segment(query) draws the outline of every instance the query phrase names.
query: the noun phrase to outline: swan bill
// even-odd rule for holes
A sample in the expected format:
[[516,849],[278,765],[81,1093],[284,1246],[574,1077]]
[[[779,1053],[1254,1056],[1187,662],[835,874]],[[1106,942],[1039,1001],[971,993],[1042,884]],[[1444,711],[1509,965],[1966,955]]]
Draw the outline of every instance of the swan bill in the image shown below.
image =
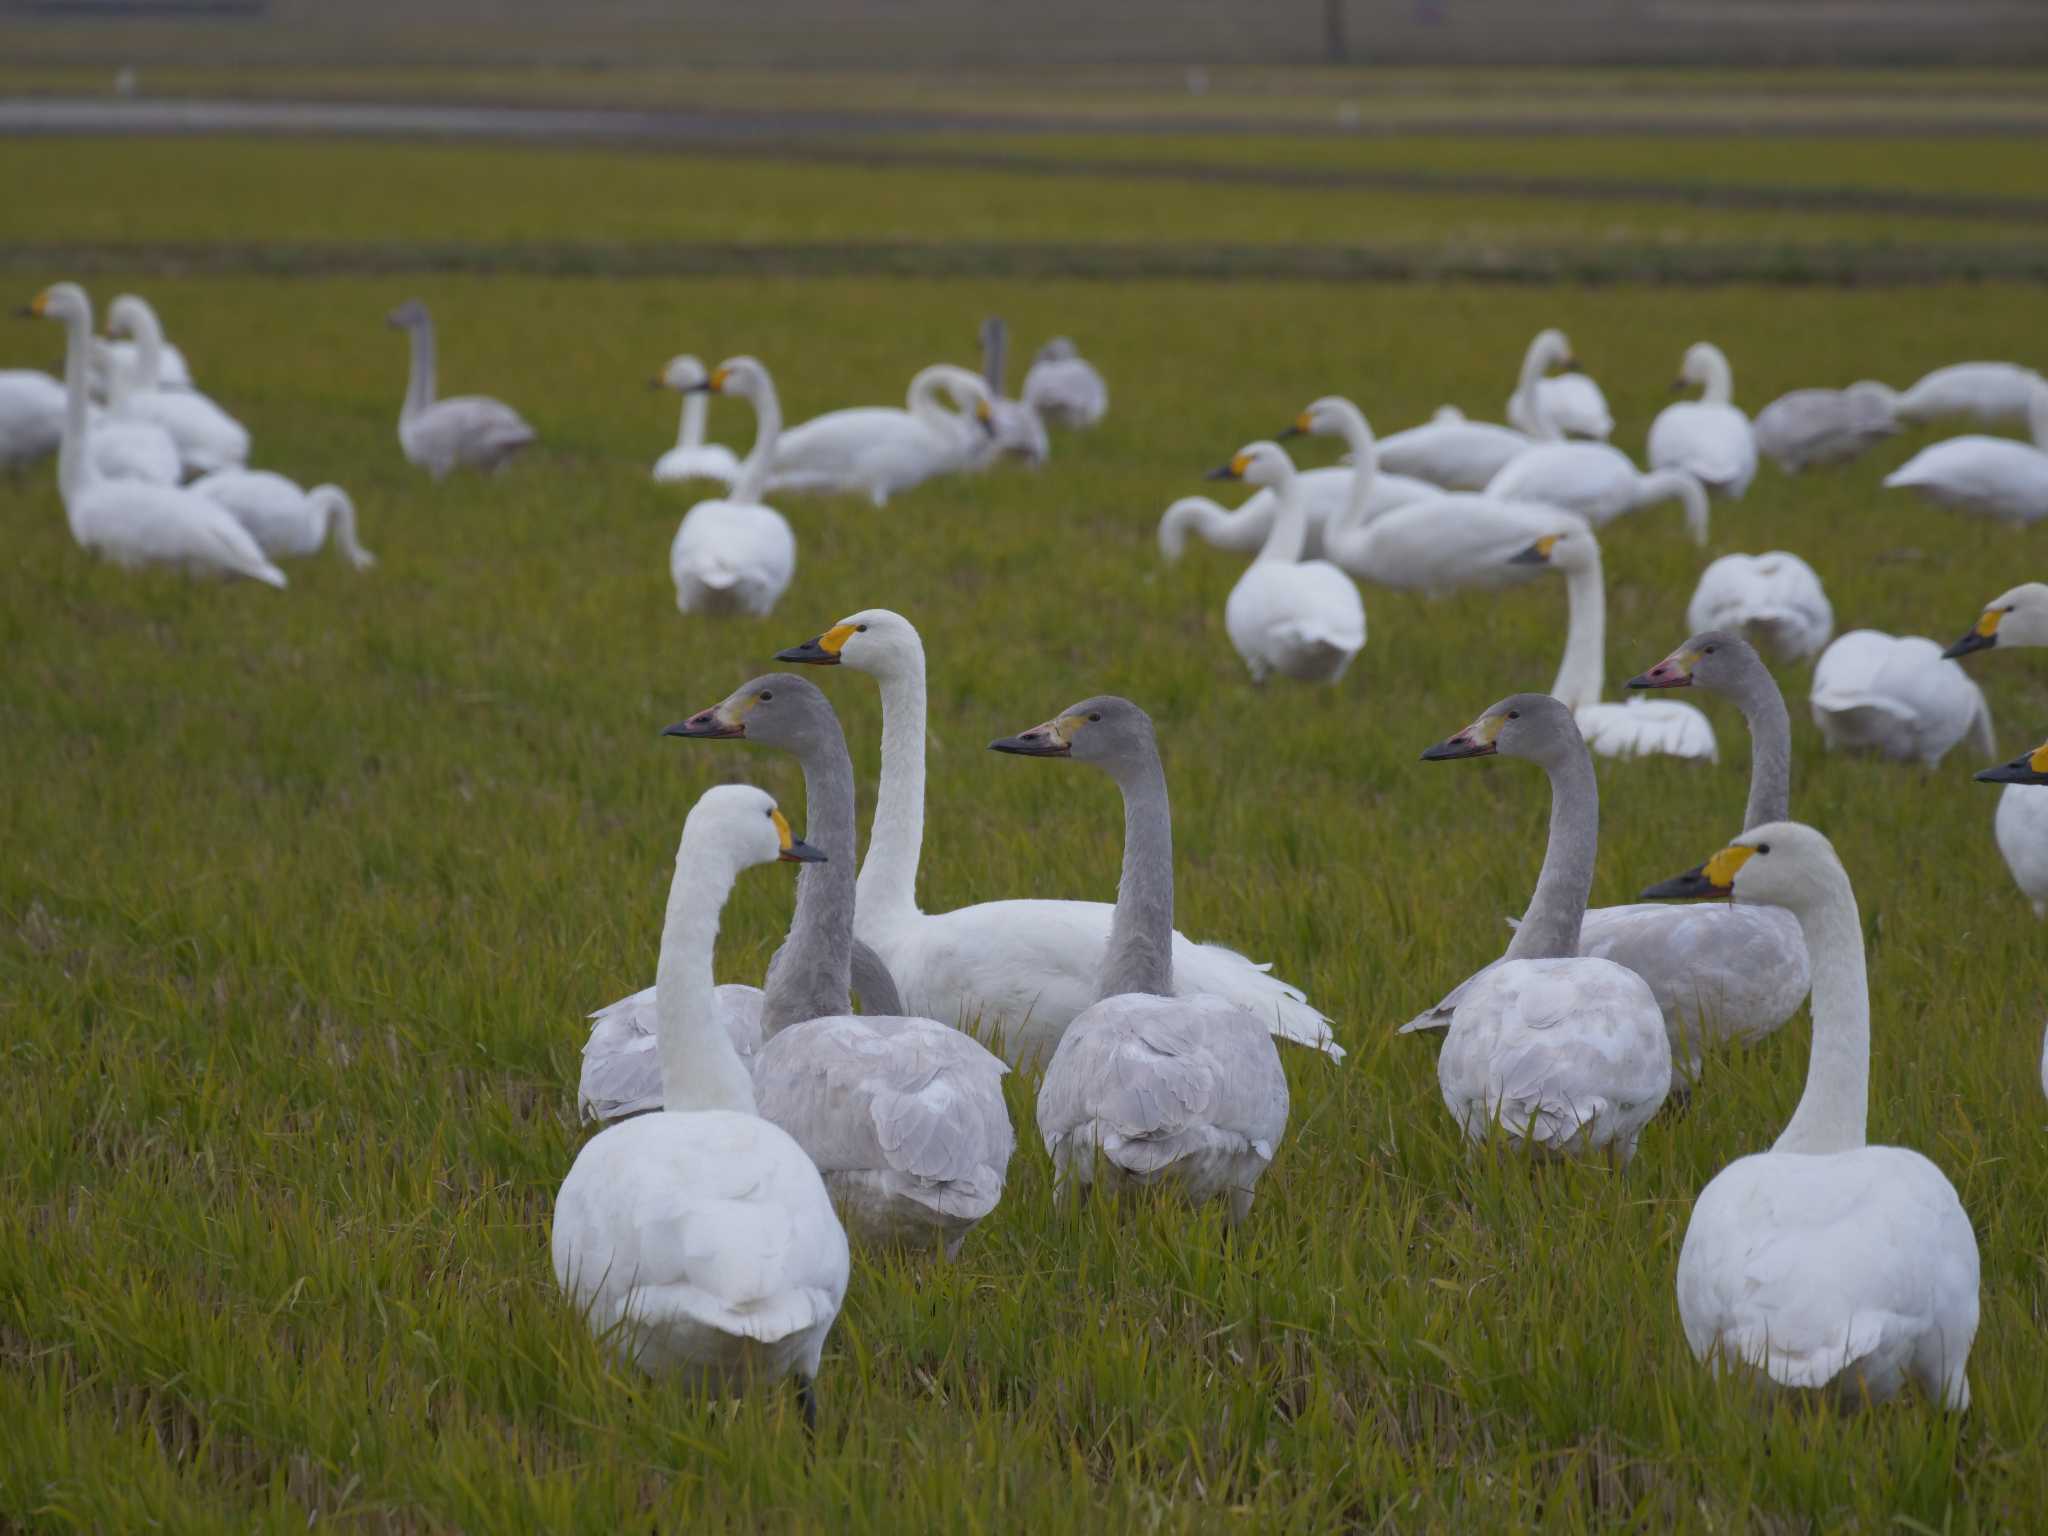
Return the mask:
[[1550,563],[1554,549],[1562,536],[1554,534],[1544,536],[1509,559],[1508,563],[1514,565],[1545,565]]
[[1979,782],[2033,785],[2048,785],[2048,742],[2009,763],[1979,771],[1973,776]]
[[1048,721],[1015,735],[998,739],[990,744],[990,750],[1015,755],[1039,757],[1063,757],[1071,755],[1072,738],[1083,722],[1079,716],[1065,715]]
[[1680,900],[1730,896],[1736,873],[1758,850],[1744,845],[1731,845],[1693,869],[1643,890],[1640,900]]
[[1242,451],[1232,456],[1230,460],[1206,473],[1203,478],[1210,481],[1233,481],[1242,479],[1250,462],[1249,455]]
[[777,652],[774,660],[801,664],[835,666],[841,664],[840,653],[848,638],[859,630],[860,626],[840,624],[809,640]]
[[1421,761],[1451,761],[1498,754],[1497,738],[1506,720],[1505,715],[1494,714],[1483,717],[1452,736],[1426,749],[1422,756]]
[[744,719],[737,716],[731,708],[731,702],[727,701],[717,706],[701,711],[686,720],[664,728],[663,735],[695,739],[724,739],[745,737]]
[[1632,689],[1668,689],[1694,686],[1693,669],[1700,657],[1699,651],[1681,648],[1646,671],[1630,679],[1627,686]]
[[823,863],[828,861],[824,852],[794,836],[786,819],[778,809],[772,809],[769,814],[776,828],[780,842],[779,862]]
[[1313,433],[1311,413],[1303,410],[1290,425],[1276,435],[1276,440],[1284,440]]
[[2006,610],[1987,609],[1970,631],[1949,646],[1942,654],[1946,659],[1954,659],[1997,646],[1997,632]]

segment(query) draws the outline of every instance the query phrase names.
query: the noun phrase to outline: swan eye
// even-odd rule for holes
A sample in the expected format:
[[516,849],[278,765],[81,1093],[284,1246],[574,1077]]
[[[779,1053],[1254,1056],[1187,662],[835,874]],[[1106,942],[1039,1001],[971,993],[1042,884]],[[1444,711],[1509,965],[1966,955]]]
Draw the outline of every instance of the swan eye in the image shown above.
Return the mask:
[[1519,718],[1519,710],[1510,710],[1506,718],[1510,720],[1515,720]]
[[1766,843],[1756,845],[1755,850],[1758,855],[1768,855],[1770,851],[1770,845]]
[[1091,712],[1086,718],[1092,722],[1099,722],[1103,716],[1098,712]]
[[771,700],[773,696],[772,691],[764,690],[757,696],[762,703]]
[[1710,645],[1703,648],[1703,654],[1708,655],[1714,654],[1716,648]]
[[867,624],[862,624],[855,627],[856,633],[863,633],[867,632],[868,628]]

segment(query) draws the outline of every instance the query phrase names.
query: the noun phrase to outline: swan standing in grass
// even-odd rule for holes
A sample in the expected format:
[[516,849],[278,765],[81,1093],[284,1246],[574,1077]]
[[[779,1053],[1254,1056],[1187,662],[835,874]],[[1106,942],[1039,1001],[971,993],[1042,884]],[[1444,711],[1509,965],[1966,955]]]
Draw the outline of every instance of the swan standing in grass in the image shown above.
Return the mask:
[[[1389,470],[1427,480],[1450,489],[1475,491],[1488,486],[1508,463],[1539,440],[1526,432],[1495,424],[1469,421],[1455,408],[1440,411],[1430,423],[1382,438],[1378,444],[1380,464]],[[1556,431],[1537,402],[1537,388],[1550,366],[1576,367],[1569,343],[1562,332],[1552,329],[1541,332],[1529,344],[1510,409],[1556,438]]]
[[[982,467],[993,450],[993,414],[988,389],[978,376],[953,365],[939,364],[922,369],[909,384],[905,409],[870,407],[838,410],[812,419],[782,433],[774,451],[766,491],[865,493],[878,509],[893,496],[936,476]],[[952,410],[938,400],[942,392],[953,402]]]
[[1022,397],[1047,424],[1068,428],[1089,428],[1099,423],[1106,414],[1108,403],[1107,387],[1099,371],[1079,355],[1076,346],[1068,337],[1055,337],[1040,348],[1022,383]]
[[781,433],[781,411],[771,376],[759,361],[745,356],[729,359],[691,389],[749,400],[756,414],[756,437],[727,496],[698,502],[685,515],[672,542],[669,565],[680,613],[767,615],[794,578],[797,542],[783,515],[760,502]]
[[1946,649],[1944,656],[1953,659],[1985,649],[2048,645],[2048,584],[2033,582],[2014,587],[1987,604],[1972,629]]
[[1995,742],[1989,707],[1976,683],[1932,641],[1918,636],[1899,637],[1867,629],[1848,632],[1829,645],[1816,664],[1810,688],[1810,710],[1829,750],[1870,750],[1895,761],[1917,761],[1930,770],[1967,735],[1984,757],[1994,754]]
[[1740,1158],[1712,1178],[1695,1203],[1679,1258],[1676,1291],[1683,1328],[1694,1355],[1719,1370],[1743,1371],[1783,1387],[1826,1391],[1849,1405],[1888,1400],[1910,1379],[1948,1409],[1963,1411],[1971,1398],[1965,1369],[1979,1318],[1979,1254],[1971,1223],[1948,1179],[1926,1157],[1905,1148],[1868,1145],[1870,1014],[1862,928],[1852,885],[1829,840],[1808,826],[1782,821],[1751,828],[1705,865],[1645,892],[1650,897],[1724,896],[1786,908],[1798,919],[1813,962],[1812,1041],[1806,1087],[1793,1117],[1770,1151]]
[[1117,781],[1126,810],[1123,863],[1112,924],[1095,987],[1097,1000],[1073,1018],[1045,1070],[1037,1102],[1036,1122],[1054,1167],[1056,1201],[1093,1188],[1168,1187],[1195,1203],[1224,1200],[1227,1222],[1239,1223],[1250,1213],[1256,1181],[1270,1164],[1289,1117],[1287,1079],[1264,1017],[1227,998],[1176,993],[1171,809],[1151,718],[1128,700],[1104,695],[1075,704],[1051,721],[991,744],[1000,753],[1091,762]]
[[653,468],[652,477],[657,483],[675,483],[696,479],[711,479],[730,486],[739,474],[739,460],[731,449],[722,444],[704,442],[709,400],[701,387],[708,378],[698,357],[684,354],[673,357],[650,383],[650,388],[674,390],[683,396],[676,444],[661,455]]
[[1242,449],[1225,465],[1210,473],[1209,479],[1236,479],[1274,492],[1278,509],[1266,544],[1229,593],[1225,611],[1225,629],[1257,685],[1274,673],[1307,682],[1337,682],[1366,641],[1366,616],[1362,600],[1351,577],[1327,560],[1303,560],[1306,515],[1292,461],[1275,443],[1259,441]]
[[1049,456],[1049,440],[1043,418],[1028,400],[1008,397],[1005,392],[1008,339],[1007,325],[997,316],[985,318],[981,330],[984,381],[990,396],[993,445],[999,454],[1020,458],[1033,467],[1041,466]]
[[1817,574],[1802,558],[1785,551],[1772,551],[1762,555],[1730,554],[1713,561],[1703,572],[1687,607],[1687,623],[1694,631],[1738,630],[1753,644],[1769,652],[1781,663],[1797,663],[1820,653],[1833,635],[1834,613]]
[[2038,371],[2007,362],[1974,361],[1945,366],[1928,373],[1903,392],[1884,392],[1895,417],[1904,423],[1925,424],[1944,417],[1965,416],[1989,426],[2004,425],[2025,426],[2029,418],[2031,393],[2042,377]]
[[551,1252],[557,1280],[596,1334],[643,1371],[730,1392],[794,1374],[807,1423],[816,1422],[811,1392],[825,1340],[843,1301],[851,1267],[847,1240],[817,1167],[789,1135],[759,1116],[751,1083],[717,1016],[710,975],[720,913],[741,870],[781,859],[807,862],[821,856],[792,837],[771,796],[747,786],[726,784],[707,791],[686,819],[667,907],[659,967],[662,1111],[609,1127],[583,1145],[556,1198]]
[[1974,775],[1979,781],[2005,784],[1994,823],[1995,839],[2014,879],[2038,918],[2048,918],[2048,786],[2048,743],[2002,766],[1983,770]]
[[309,556],[317,552],[332,532],[335,547],[357,571],[367,570],[376,558],[358,542],[355,507],[347,492],[335,484],[322,484],[307,490],[283,475],[268,471],[232,469],[214,472],[192,483],[190,489],[219,503],[233,515],[272,559]]
[[0,369],[0,470],[18,470],[55,452],[62,438],[65,413],[65,390],[61,382],[37,370]]
[[1884,479],[1885,488],[1915,490],[1927,500],[1941,506],[1984,514],[2023,527],[2048,518],[2048,382],[2036,380],[2030,388],[2028,414],[2032,444],[1999,437],[1972,435],[1945,440],[1923,449]]
[[1712,726],[1703,713],[1690,705],[1632,697],[1624,703],[1604,703],[1605,590],[1598,538],[1584,526],[1569,532],[1545,535],[1512,557],[1517,563],[1560,571],[1565,577],[1569,622],[1564,652],[1551,692],[1569,708],[1591,751],[1599,756],[1627,758],[1644,755],[1664,755],[1717,761],[1718,751]]
[[1813,465],[1836,465],[1854,460],[1878,442],[1898,433],[1900,427],[1893,413],[1891,392],[1882,385],[1864,380],[1845,389],[1811,388],[1792,391],[1771,402],[1753,419],[1752,430],[1757,449],[1789,475]]
[[28,309],[31,314],[63,321],[67,330],[66,370],[67,414],[59,455],[58,482],[73,537],[80,546],[122,567],[169,566],[194,574],[242,576],[282,589],[288,582],[239,522],[216,502],[186,489],[101,477],[87,448],[86,369],[91,342],[92,314],[89,297],[75,284],[61,283],[43,291]]
[[1701,398],[1668,405],[1654,420],[1648,437],[1647,458],[1652,470],[1680,468],[1694,476],[1713,494],[1740,500],[1755,476],[1758,451],[1748,418],[1732,404],[1732,371],[1724,354],[1711,343],[1699,342],[1687,350],[1673,391],[1696,385],[1702,388]]
[[[926,687],[924,650],[915,628],[894,611],[873,609],[851,615],[815,638],[778,654],[778,661],[852,668],[877,678],[882,700],[882,763],[873,830],[857,886],[856,933],[878,953],[900,990],[907,1011],[1000,1038],[1002,1054],[1013,1064],[1049,1057],[1069,1022],[1097,998],[1096,985],[1112,927],[1113,908],[1097,901],[998,900],[935,915],[919,911],[915,893],[925,822]],[[1234,951],[1174,934],[1173,971],[1178,996],[1216,994],[1258,1015],[1275,1037],[1343,1058],[1326,1018],[1299,991]]]
[[1604,442],[1539,441],[1509,461],[1486,485],[1484,495],[1494,499],[1540,502],[1579,514],[1597,529],[1630,512],[1675,498],[1683,506],[1686,530],[1696,545],[1705,546],[1709,531],[1709,506],[1704,486],[1688,472],[1674,467],[1643,474],[1624,453]]
[[536,440],[536,432],[513,408],[494,398],[474,395],[436,399],[436,336],[431,316],[423,301],[411,299],[389,313],[386,323],[409,334],[411,362],[408,387],[399,419],[398,436],[407,461],[426,469],[437,482],[460,466],[493,473]]
[[1649,985],[1636,973],[1609,961],[1578,953],[1597,849],[1598,795],[1589,753],[1564,704],[1544,694],[1517,694],[1499,702],[1462,731],[1424,752],[1424,761],[1445,761],[1499,754],[1526,758],[1545,768],[1553,787],[1549,840],[1536,891],[1503,957],[1462,984],[1444,1002],[1402,1027],[1402,1032],[1449,1026],[1437,1065],[1445,1105],[1470,1141],[1484,1142],[1496,1125],[1512,1145],[1559,1157],[1603,1154],[1622,1167],[1632,1158],[1641,1131],[1667,1098],[1674,1070],[1665,1021]]
[[161,387],[162,329],[153,308],[139,296],[123,293],[110,304],[107,323],[111,332],[134,338],[138,355],[133,370],[114,369],[110,377],[109,414],[118,419],[149,421],[169,433],[177,445],[182,471],[199,475],[246,464],[251,446],[247,429],[205,395],[190,389],[166,390]]

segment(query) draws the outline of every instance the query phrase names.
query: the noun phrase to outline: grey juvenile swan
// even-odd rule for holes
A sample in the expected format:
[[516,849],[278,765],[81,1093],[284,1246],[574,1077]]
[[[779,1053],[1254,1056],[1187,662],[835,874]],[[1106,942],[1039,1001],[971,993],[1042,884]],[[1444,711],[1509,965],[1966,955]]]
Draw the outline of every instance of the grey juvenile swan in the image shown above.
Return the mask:
[[411,299],[389,313],[387,324],[410,334],[411,369],[397,433],[407,460],[426,469],[437,482],[458,466],[494,471],[537,439],[534,429],[511,407],[485,395],[436,398],[436,343],[432,319],[423,301]]

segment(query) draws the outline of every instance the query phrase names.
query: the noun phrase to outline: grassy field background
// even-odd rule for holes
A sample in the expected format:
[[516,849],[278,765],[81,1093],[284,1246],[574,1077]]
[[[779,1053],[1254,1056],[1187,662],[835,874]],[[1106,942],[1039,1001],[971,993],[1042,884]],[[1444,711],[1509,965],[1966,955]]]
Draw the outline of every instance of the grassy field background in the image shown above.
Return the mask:
[[[927,238],[1206,238],[1249,213],[1311,233],[1378,205],[1296,188],[1181,202],[1170,184],[910,175],[892,204],[885,170],[647,156],[349,146],[34,142],[0,236],[63,242],[93,261],[96,297],[143,287],[209,389],[253,428],[259,464],[352,487],[378,568],[298,562],[287,594],[126,574],[89,563],[68,540],[48,468],[0,491],[14,556],[0,575],[0,721],[12,793],[0,799],[0,1048],[14,1107],[0,1197],[0,1525],[26,1528],[955,1530],[2022,1529],[2048,1501],[2048,1182],[2037,1071],[2048,955],[1990,840],[1995,796],[1957,755],[1937,774],[1824,757],[1804,716],[1805,668],[1780,673],[1796,717],[1795,811],[1836,838],[1862,899],[1875,999],[1872,1135],[1926,1151],[1956,1180],[1985,1253],[1973,1411],[1953,1422],[1917,1402],[1862,1417],[1755,1404],[1690,1361],[1670,1289],[1690,1200],[1720,1165],[1774,1137],[1803,1081],[1806,1026],[1714,1061],[1695,1102],[1653,1124],[1627,1177],[1469,1159],[1436,1097],[1433,1046],[1391,1030],[1501,948],[1540,862],[1547,797],[1528,764],[1419,765],[1417,754],[1507,691],[1548,685],[1564,638],[1560,586],[1436,602],[1368,591],[1371,644],[1339,689],[1251,689],[1220,625],[1236,562],[1204,550],[1162,568],[1153,523],[1210,465],[1335,389],[1391,431],[1449,400],[1495,416],[1531,332],[1561,323],[1607,391],[1634,453],[1687,342],[1718,340],[1752,409],[1787,388],[2012,353],[2048,325],[2048,294],[2012,284],[1818,288],[493,276],[179,276],[164,241],[631,241],[642,229],[856,244],[900,223]],[[815,1450],[784,1397],[722,1407],[610,1370],[554,1289],[545,1241],[554,1191],[583,1137],[572,1106],[583,1013],[648,980],[680,820],[706,785],[744,778],[802,806],[799,776],[773,755],[658,736],[845,612],[898,607],[925,632],[934,698],[925,907],[1015,895],[1109,896],[1120,846],[1113,790],[1083,772],[992,758],[984,743],[1094,691],[1127,692],[1159,720],[1177,818],[1180,926],[1272,960],[1335,1017],[1348,1063],[1290,1060],[1294,1118],[1248,1230],[1227,1253],[1213,1220],[1144,1205],[1056,1220],[1042,1151],[1021,1143],[1004,1203],[955,1264],[862,1258],[827,1357]],[[664,551],[689,497],[647,482],[675,409],[640,382],[673,350],[766,359],[792,415],[896,396],[915,367],[970,356],[975,325],[999,310],[1023,345],[1071,332],[1108,374],[1114,408],[1101,430],[1057,439],[1049,466],[930,486],[878,512],[851,498],[783,502],[801,541],[798,578],[772,620],[716,624],[675,614]],[[1696,572],[1718,552],[1792,548],[1825,577],[1839,622],[1952,638],[1995,591],[2042,570],[2041,537],[1932,511],[1877,489],[1917,435],[1842,471],[1761,479],[1695,551],[1669,508],[1627,519],[1607,537],[1609,690],[1676,644]],[[1724,762],[1605,764],[1597,902],[1622,900],[1717,849],[1740,819],[1747,753],[1738,715],[1711,702]],[[405,355],[380,316],[415,291],[441,320],[443,389],[497,392],[531,416],[544,446],[502,479],[429,485],[392,439]],[[764,871],[728,909],[720,976],[755,980],[789,916],[789,883]],[[2023,655],[1976,664],[2010,751],[2048,723],[2048,673]],[[879,728],[871,682],[825,677],[870,805]],[[1426,215],[1539,239],[1552,208],[1463,199]],[[0,364],[47,363],[54,327],[0,330]],[[15,254],[16,302],[54,278]],[[717,405],[713,432],[743,442],[745,411]]]

